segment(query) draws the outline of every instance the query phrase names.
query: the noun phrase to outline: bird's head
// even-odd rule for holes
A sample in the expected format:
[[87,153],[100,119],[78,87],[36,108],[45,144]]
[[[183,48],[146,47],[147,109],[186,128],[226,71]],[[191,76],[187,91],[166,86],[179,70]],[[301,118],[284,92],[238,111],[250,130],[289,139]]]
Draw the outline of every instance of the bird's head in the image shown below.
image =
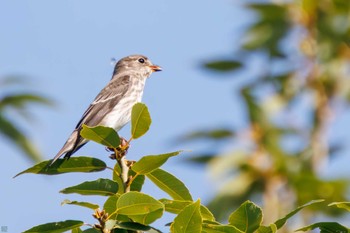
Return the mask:
[[115,74],[118,72],[122,72],[127,70],[130,71],[139,72],[148,77],[154,72],[161,71],[162,69],[161,67],[153,64],[152,63],[146,56],[140,55],[132,55],[125,57],[118,61],[115,66],[114,73]]

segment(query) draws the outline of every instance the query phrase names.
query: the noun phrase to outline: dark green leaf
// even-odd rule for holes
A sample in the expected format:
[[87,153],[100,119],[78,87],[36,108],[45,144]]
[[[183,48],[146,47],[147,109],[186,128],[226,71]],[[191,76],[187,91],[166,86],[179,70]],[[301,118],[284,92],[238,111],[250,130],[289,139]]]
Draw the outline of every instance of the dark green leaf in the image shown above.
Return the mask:
[[182,141],[187,141],[200,139],[219,140],[220,140],[233,137],[234,136],[234,132],[230,130],[224,129],[216,129],[212,130],[209,130],[195,131],[191,133],[184,136],[181,140]]
[[200,201],[198,200],[195,202],[187,206],[175,217],[174,222],[170,225],[171,232],[182,233],[194,232],[198,232],[198,233],[202,231],[202,219],[200,211]]
[[240,62],[232,60],[219,60],[217,61],[209,62],[205,64],[204,63],[205,68],[217,71],[225,72],[232,71],[238,69],[242,67],[242,65]]
[[151,229],[151,227],[150,226],[146,226],[142,224],[134,222],[120,222],[116,224],[115,227],[127,230],[142,231],[147,231]]
[[78,185],[69,187],[62,190],[59,192],[66,194],[75,193],[83,195],[94,195],[109,196],[114,195],[117,193],[118,189],[118,184],[115,182],[111,180],[107,179],[99,179],[97,180],[84,182]]
[[94,210],[100,207],[99,206],[99,205],[87,202],[84,202],[72,201],[65,199],[67,200],[65,200],[60,204],[62,205],[66,204],[71,205],[75,205],[89,208]]
[[21,109],[25,107],[25,105],[33,103],[39,104],[52,105],[53,105],[52,101],[51,101],[48,99],[38,95],[27,93],[29,94],[24,94],[8,95],[1,99],[0,102],[0,109],[6,107],[10,107],[19,108]]
[[59,222],[55,222],[39,225],[28,230],[23,232],[24,233],[61,233],[74,229],[83,225],[84,224],[82,221],[72,220],[67,220],[65,221]]
[[132,110],[131,119],[131,134],[133,139],[136,139],[142,136],[148,131],[151,124],[151,118],[148,109],[146,105],[142,103],[137,103],[133,106]]
[[95,172],[104,170],[106,167],[106,163],[101,160],[95,158],[87,157],[72,157],[68,159],[58,159],[53,165],[49,166],[52,160],[47,160],[35,165],[34,166],[23,171],[17,174],[15,177],[25,173],[43,174],[48,175],[54,175],[72,172]]
[[111,148],[117,148],[120,144],[120,139],[118,133],[113,129],[108,127],[100,126],[90,127],[86,125],[83,125],[83,127],[80,133],[80,135],[84,138],[95,142]]
[[159,168],[158,168],[149,173],[145,174],[152,182],[169,195],[176,200],[186,200],[191,201],[193,200],[191,195],[189,191],[182,181],[181,181],[177,178],[171,174]]
[[83,233],[101,233],[101,231],[94,228],[91,228],[84,230]]
[[136,172],[138,174],[146,174],[150,172],[151,172],[164,164],[170,157],[178,155],[182,151],[178,151],[169,153],[165,154],[155,155],[150,155],[142,157],[141,159],[132,166],[132,170]]
[[262,212],[261,208],[256,205],[252,202],[251,201],[247,201],[244,203],[236,210],[230,215],[229,220],[230,225],[234,226],[240,230],[247,233],[252,233],[259,228],[260,225],[262,221]]
[[319,231],[322,233],[349,233],[350,231],[350,229],[336,222],[319,222],[299,229],[295,231],[307,231],[312,230],[317,228],[321,230]]

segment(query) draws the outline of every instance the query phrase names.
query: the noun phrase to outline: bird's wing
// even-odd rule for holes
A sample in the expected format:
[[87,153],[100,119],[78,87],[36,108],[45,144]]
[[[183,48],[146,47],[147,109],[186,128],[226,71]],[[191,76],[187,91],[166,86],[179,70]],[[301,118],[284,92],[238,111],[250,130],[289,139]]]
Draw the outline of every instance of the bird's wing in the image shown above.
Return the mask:
[[97,95],[95,99],[85,112],[75,128],[80,129],[84,123],[89,126],[95,126],[99,124],[102,120],[118,103],[125,95],[129,88],[130,82],[130,75],[126,75],[112,81]]
[[91,126],[95,126],[99,124],[105,116],[107,114],[112,110],[125,95],[129,88],[130,82],[130,75],[126,75],[114,80],[109,83],[97,96],[94,101],[85,112],[80,120],[77,125],[76,128],[70,136],[64,145],[54,158],[50,164],[52,165],[58,158],[65,154],[65,157],[70,157],[74,153],[88,141],[84,139],[80,136],[80,131],[83,124]]

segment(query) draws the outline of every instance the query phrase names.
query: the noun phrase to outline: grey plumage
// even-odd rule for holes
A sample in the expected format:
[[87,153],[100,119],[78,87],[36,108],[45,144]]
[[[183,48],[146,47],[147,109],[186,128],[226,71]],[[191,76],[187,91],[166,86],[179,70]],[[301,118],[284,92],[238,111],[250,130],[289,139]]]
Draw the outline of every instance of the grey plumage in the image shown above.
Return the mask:
[[53,159],[51,163],[52,164],[60,157],[65,154],[65,157],[69,157],[87,143],[88,141],[80,136],[80,132],[84,123],[90,127],[94,126],[101,125],[113,128],[118,131],[126,124],[130,121],[132,106],[141,100],[146,79],[150,76],[152,72],[161,70],[160,66],[153,65],[149,59],[142,55],[132,55],[119,60],[115,66],[112,78],[110,81],[101,91],[85,112],[72,133],[62,148]]

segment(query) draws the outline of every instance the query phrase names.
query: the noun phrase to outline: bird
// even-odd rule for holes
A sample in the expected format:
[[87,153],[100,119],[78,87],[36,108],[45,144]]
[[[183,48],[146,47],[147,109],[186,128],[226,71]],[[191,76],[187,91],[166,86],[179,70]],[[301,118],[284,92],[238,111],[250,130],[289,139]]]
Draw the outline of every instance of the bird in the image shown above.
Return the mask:
[[68,158],[88,142],[88,140],[83,138],[80,133],[84,124],[90,127],[99,126],[103,126],[112,128],[116,131],[118,131],[130,121],[132,108],[134,104],[141,101],[143,94],[146,80],[148,79],[153,72],[162,71],[161,67],[152,63],[145,55],[130,55],[119,60],[115,65],[112,77],[108,83],[100,92],[86,110],[77,124],[75,128],[63,146],[52,160],[50,166],[62,156],[65,155],[64,158]]

